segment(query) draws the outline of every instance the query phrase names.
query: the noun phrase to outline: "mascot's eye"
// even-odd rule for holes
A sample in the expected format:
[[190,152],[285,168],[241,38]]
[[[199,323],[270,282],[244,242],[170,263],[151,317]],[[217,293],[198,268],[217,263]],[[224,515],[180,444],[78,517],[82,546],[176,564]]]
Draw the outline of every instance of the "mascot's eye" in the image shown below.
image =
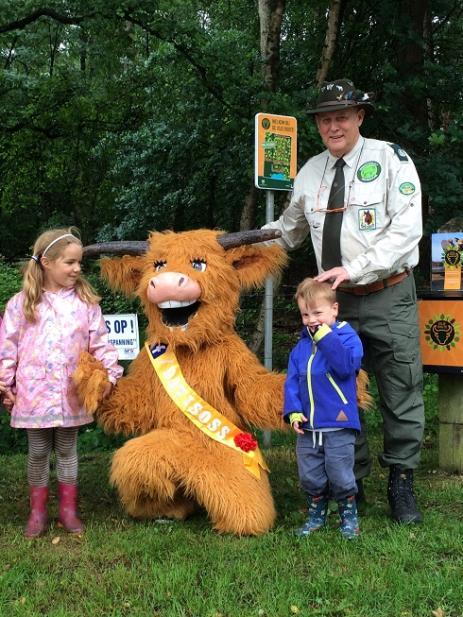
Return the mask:
[[154,267],[155,271],[159,271],[160,270],[166,266],[166,261],[160,260],[154,262]]
[[191,263],[192,267],[196,270],[200,272],[204,272],[206,270],[207,266],[206,261],[202,259],[195,259],[191,261]]

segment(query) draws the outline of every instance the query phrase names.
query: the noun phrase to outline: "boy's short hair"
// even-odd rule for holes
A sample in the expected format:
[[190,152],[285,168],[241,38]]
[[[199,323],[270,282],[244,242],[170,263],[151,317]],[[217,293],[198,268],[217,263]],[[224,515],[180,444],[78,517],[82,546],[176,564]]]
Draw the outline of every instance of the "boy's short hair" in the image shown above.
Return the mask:
[[294,297],[296,301],[301,298],[308,304],[321,299],[326,301],[331,304],[337,302],[336,291],[331,288],[331,284],[326,282],[321,282],[309,277],[302,280],[298,286]]

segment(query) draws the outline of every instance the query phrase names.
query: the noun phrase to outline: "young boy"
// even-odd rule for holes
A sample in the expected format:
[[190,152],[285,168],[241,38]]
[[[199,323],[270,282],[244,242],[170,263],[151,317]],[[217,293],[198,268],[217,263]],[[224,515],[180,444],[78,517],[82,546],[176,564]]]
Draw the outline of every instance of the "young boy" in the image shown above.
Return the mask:
[[337,321],[338,307],[335,293],[329,284],[306,278],[298,286],[295,296],[301,315],[304,327],[301,338],[290,354],[285,390],[284,417],[298,435],[296,450],[300,482],[308,497],[309,513],[307,522],[295,533],[299,536],[306,536],[322,528],[326,523],[329,495],[338,502],[339,512],[341,518],[340,531],[344,538],[353,539],[359,534],[359,529],[355,496],[358,491],[353,473],[355,432],[360,430],[356,390],[356,377],[360,368],[363,350],[359,337],[349,324]]

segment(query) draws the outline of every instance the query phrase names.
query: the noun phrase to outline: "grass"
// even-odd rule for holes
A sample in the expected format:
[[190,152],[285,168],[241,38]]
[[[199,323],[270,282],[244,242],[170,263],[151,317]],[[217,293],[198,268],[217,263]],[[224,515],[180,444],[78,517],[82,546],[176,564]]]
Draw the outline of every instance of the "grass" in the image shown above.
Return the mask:
[[[344,542],[337,531],[334,511],[329,520],[329,528],[308,539],[298,540],[291,533],[304,519],[304,500],[298,488],[294,449],[289,437],[275,440],[278,444],[266,454],[272,469],[271,478],[279,515],[275,530],[260,538],[240,538],[218,535],[211,530],[205,514],[197,515],[184,523],[132,521],[119,507],[116,494],[107,486],[110,453],[83,454],[80,460],[81,512],[88,528],[81,537],[68,535],[53,525],[45,537],[29,542],[21,534],[28,510],[24,454],[0,457],[2,472],[0,479],[0,617],[85,617],[218,617],[309,616],[340,617],[357,616],[380,617],[459,617],[463,616],[463,477],[442,474],[437,468],[435,436],[429,434],[415,488],[426,519],[422,526],[400,527],[389,520],[385,496],[386,476],[377,465],[366,483],[369,505],[361,520],[362,535],[356,542]],[[51,500],[51,516],[56,515],[56,498]],[[378,450],[378,430],[372,446]]]

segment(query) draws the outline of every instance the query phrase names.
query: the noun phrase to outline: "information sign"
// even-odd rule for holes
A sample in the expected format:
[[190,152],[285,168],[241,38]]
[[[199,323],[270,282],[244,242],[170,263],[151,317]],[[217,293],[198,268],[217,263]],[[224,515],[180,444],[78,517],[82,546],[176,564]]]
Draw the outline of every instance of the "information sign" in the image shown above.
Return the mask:
[[297,121],[295,117],[261,113],[255,115],[255,186],[260,189],[289,191],[293,189],[293,184],[297,169]]

